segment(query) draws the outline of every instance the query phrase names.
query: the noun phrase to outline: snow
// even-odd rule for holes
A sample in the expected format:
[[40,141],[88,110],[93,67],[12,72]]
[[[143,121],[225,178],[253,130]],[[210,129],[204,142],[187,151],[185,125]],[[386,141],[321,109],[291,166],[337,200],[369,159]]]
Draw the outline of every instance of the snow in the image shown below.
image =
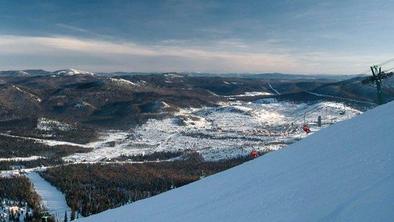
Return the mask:
[[20,87],[13,85],[11,86],[16,89],[18,91],[24,94],[26,94],[35,100],[39,103],[43,102],[42,101],[42,99],[35,95],[20,88]]
[[71,210],[68,206],[66,202],[65,197],[62,192],[58,190],[48,182],[41,177],[38,173],[34,172],[27,174],[28,177],[33,184],[34,188],[41,198],[43,204],[50,214],[54,215],[57,219],[60,219],[60,221],[63,221],[65,212],[71,212]]
[[5,198],[0,198],[0,221],[3,222],[10,222],[14,221],[11,219],[10,221],[10,215],[12,218],[12,214],[17,215],[19,214],[18,221],[25,221],[26,212],[30,217],[33,213],[32,209],[28,206],[26,202],[24,201],[13,200]]
[[[301,129],[304,121],[304,114],[306,113],[306,121],[310,126],[313,133],[320,130],[316,123],[318,116],[322,115],[322,129],[336,122],[348,119],[360,114],[361,112],[341,103],[327,102],[321,102],[313,104],[282,102],[270,99],[265,99],[254,102],[243,102],[239,101],[220,104],[220,107],[209,107],[182,109],[172,117],[163,119],[150,119],[144,124],[128,131],[111,131],[103,133],[100,140],[86,145],[95,149],[90,153],[76,153],[62,159],[68,162],[96,162],[115,158],[122,155],[129,156],[164,151],[170,151],[175,152],[189,150],[197,151],[207,160],[217,160],[236,157],[240,155],[248,155],[253,148],[259,151],[277,150],[307,136]],[[340,111],[345,111],[345,115],[340,115]]]
[[341,122],[320,131],[282,150],[270,153],[231,169],[159,195],[82,219],[81,222],[98,221],[169,221],[173,222],[182,221],[224,221],[228,222],[245,221],[391,221],[394,216],[394,151],[393,147],[394,139],[392,134],[394,126],[394,101],[365,113],[351,120]]
[[54,167],[58,167],[55,165],[53,166],[44,166],[29,168],[14,169],[10,170],[4,170],[0,171],[0,178],[14,177],[17,176],[25,175],[26,173],[39,172],[44,171],[49,168]]
[[77,70],[78,69],[69,68],[71,69],[58,70],[54,72],[55,74],[55,76],[66,76],[83,75],[92,75],[93,77],[94,73],[85,71]]
[[0,161],[31,161],[41,159],[45,159],[45,157],[41,156],[32,156],[28,157],[20,157],[4,158],[0,158]]
[[255,91],[251,92],[246,92],[242,94],[237,95],[225,96],[226,97],[248,97],[261,96],[265,96],[272,95],[272,93],[266,92]]
[[81,101],[81,102],[74,105],[75,109],[76,108],[88,107],[92,109],[96,109],[96,107],[89,103],[84,101]]
[[165,74],[165,77],[172,78],[183,78],[184,76],[180,74],[174,73],[169,73]]
[[280,95],[280,92],[275,89],[269,82],[268,84],[269,88],[273,91],[278,95]]
[[116,83],[119,84],[124,84],[134,86],[139,86],[139,84],[122,78],[110,78],[111,81]]
[[[62,159],[69,163],[97,162],[110,160],[122,156],[130,156],[163,151],[172,152],[191,150],[197,151],[207,160],[217,160],[237,157],[241,155],[248,155],[253,148],[260,151],[278,150],[307,136],[301,129],[304,122],[304,116],[313,133],[334,123],[348,119],[360,114],[361,112],[341,103],[329,102],[321,102],[309,104],[305,103],[280,102],[274,99],[263,99],[253,102],[244,102],[240,101],[224,102],[217,107],[209,107],[181,109],[171,117],[163,119],[150,119],[144,124],[126,131],[114,130],[103,132],[98,141],[85,144],[79,144],[70,142],[19,136],[2,133],[0,135],[10,137],[22,139],[51,146],[64,145],[76,146],[86,148],[94,148],[90,153],[76,153]],[[56,128],[60,130],[69,130],[73,126],[45,118],[40,118],[36,128],[49,132]],[[316,122],[319,114],[322,118],[322,127],[318,127]],[[164,108],[171,106],[165,102],[161,102]]]
[[161,103],[164,109],[165,108],[169,108],[172,106],[167,103],[163,101],[161,101]]
[[[69,162],[95,162],[107,159],[110,159],[118,157],[122,155],[126,155],[133,154],[127,146],[128,144],[124,142],[131,135],[127,132],[117,131],[109,131],[101,135],[99,140],[94,142],[89,143],[83,146],[94,148],[93,152],[83,153],[76,153],[69,156],[63,158],[64,161]],[[139,155],[139,152],[134,153]],[[140,152],[144,152],[141,149]]]
[[51,131],[56,129],[62,131],[68,131],[72,129],[72,126],[68,124],[64,123],[58,121],[45,118],[39,118],[37,123],[37,127],[36,128],[43,131]]
[[31,75],[27,72],[22,70],[20,70],[16,71],[17,74],[21,76],[27,76]]
[[21,139],[28,140],[35,142],[44,144],[50,146],[67,145],[71,146],[75,146],[85,148],[90,148],[90,146],[82,144],[74,143],[70,142],[62,141],[55,140],[41,139],[30,137],[18,136],[4,133],[0,133],[1,137],[2,136]]
[[206,90],[208,93],[216,97],[219,97],[219,95],[215,93],[210,90]]

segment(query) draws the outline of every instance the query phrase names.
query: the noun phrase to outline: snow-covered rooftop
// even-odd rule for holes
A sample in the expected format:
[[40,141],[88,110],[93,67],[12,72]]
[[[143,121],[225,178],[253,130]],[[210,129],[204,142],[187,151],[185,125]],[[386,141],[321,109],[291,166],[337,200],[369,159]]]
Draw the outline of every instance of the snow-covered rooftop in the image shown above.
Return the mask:
[[231,169],[203,179],[196,182],[153,197],[82,219],[79,221],[162,221],[181,222],[206,221],[315,221],[391,221],[394,217],[394,138],[393,134],[394,124],[394,101],[350,120],[338,123],[328,128],[323,129],[313,135],[282,150],[270,153]]

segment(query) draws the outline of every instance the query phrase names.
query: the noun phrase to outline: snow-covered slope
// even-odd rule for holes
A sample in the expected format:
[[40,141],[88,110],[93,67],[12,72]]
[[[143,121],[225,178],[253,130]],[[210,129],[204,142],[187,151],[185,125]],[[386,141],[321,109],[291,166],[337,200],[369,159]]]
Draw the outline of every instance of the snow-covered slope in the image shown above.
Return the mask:
[[48,212],[55,216],[59,221],[63,221],[65,212],[67,212],[67,214],[70,214],[71,210],[67,205],[65,198],[65,196],[58,190],[48,182],[44,179],[37,173],[33,172],[28,174],[27,175],[30,180],[34,185],[34,188],[36,192],[40,195],[42,203],[45,207]]
[[[161,119],[150,119],[145,123],[131,130],[106,132],[102,134],[99,141],[87,145],[95,148],[92,152],[84,153],[76,153],[63,158],[66,162],[96,162],[102,160],[116,158],[120,156],[129,156],[164,151],[169,152],[192,150],[202,155],[205,160],[216,160],[234,158],[243,155],[248,155],[253,149],[263,152],[280,149],[307,136],[302,127],[304,120],[310,126],[313,133],[334,123],[348,119],[360,114],[360,111],[340,103],[320,101],[314,104],[283,102],[272,99],[266,99],[253,102],[236,101],[221,103],[219,107],[207,107],[182,109],[172,117]],[[319,115],[322,119],[322,127],[318,127],[316,121]]]
[[57,76],[66,76],[83,75],[93,75],[95,74],[91,72],[83,71],[79,70],[70,68],[71,69],[67,69],[54,71],[54,75]]
[[365,113],[350,120],[338,123],[284,149],[266,155],[242,165],[177,189],[164,193],[160,195],[101,213],[81,220],[82,221],[183,221],[224,221],[228,222],[237,221],[373,221],[391,221],[394,217],[394,138],[393,134],[394,124],[394,103],[392,102]]

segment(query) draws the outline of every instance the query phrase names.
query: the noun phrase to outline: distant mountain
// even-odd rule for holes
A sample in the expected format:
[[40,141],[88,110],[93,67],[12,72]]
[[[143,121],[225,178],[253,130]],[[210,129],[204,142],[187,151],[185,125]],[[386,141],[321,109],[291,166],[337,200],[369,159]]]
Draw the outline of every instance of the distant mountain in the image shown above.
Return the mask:
[[281,79],[294,80],[299,79],[308,80],[317,79],[321,79],[338,80],[336,81],[344,80],[360,76],[364,76],[356,74],[352,75],[340,75],[338,74],[334,75],[322,74],[298,74],[276,73],[226,73],[222,74],[200,73],[188,73],[188,75],[193,76],[208,76],[229,77],[243,78],[260,79]]
[[46,76],[63,76],[84,75],[94,75],[94,73],[70,68],[71,69],[66,69],[54,71],[48,71],[40,69],[34,69],[18,70],[14,70],[0,71],[0,77],[17,77]]
[[261,79],[267,79],[265,80],[274,79],[281,79],[294,80],[299,79],[305,80],[322,79],[335,80],[339,81],[349,79],[356,77],[360,77],[365,75],[354,74],[352,75],[342,75],[336,74],[338,75],[318,74],[296,74],[274,73],[224,73],[220,74],[216,73],[207,73],[185,72],[164,72],[166,73],[154,72],[151,73],[147,72],[100,72],[96,75],[103,76],[125,76],[148,75],[152,75],[169,74],[186,75],[192,77],[210,77],[233,78],[238,78]]
[[[296,102],[314,102],[320,100],[343,102],[360,110],[364,110],[374,106],[376,99],[376,90],[374,85],[365,85],[361,83],[365,77],[359,77],[343,80],[305,76],[294,76],[282,74],[266,74],[256,75],[252,78],[220,76],[204,76],[181,73],[148,73],[128,75],[121,73],[117,76],[110,77],[74,69],[56,70],[58,71],[32,70],[8,71],[0,72],[0,121],[11,121],[29,118],[49,117],[53,119],[97,126],[106,126],[117,127],[143,123],[147,119],[168,115],[167,111],[173,112],[180,108],[211,106],[216,106],[220,103],[232,100],[253,101],[266,98]],[[394,99],[394,78],[384,80],[384,93],[386,102]],[[165,109],[154,105],[163,102],[171,105],[171,109]]]
[[47,75],[58,76],[89,75],[95,75],[104,77],[123,76],[138,76],[161,75],[166,75],[170,74],[175,75],[179,75],[193,77],[209,77],[232,78],[262,79],[267,80],[309,80],[320,79],[341,81],[357,77],[363,77],[366,75],[338,75],[316,74],[297,74],[275,73],[225,73],[221,74],[215,73],[207,73],[185,72],[98,72],[94,73],[92,72],[69,68],[70,69],[65,69],[53,71],[48,71],[40,69],[12,70],[0,71],[0,76],[6,77],[29,76],[43,76]]
[[28,70],[14,70],[0,71],[0,77],[18,77],[35,76],[40,76],[49,75],[53,72],[51,72],[39,69],[30,69]]
[[71,69],[58,70],[53,72],[53,75],[56,76],[66,76],[83,75],[93,75],[95,74],[91,72],[83,71],[79,70],[70,68]]

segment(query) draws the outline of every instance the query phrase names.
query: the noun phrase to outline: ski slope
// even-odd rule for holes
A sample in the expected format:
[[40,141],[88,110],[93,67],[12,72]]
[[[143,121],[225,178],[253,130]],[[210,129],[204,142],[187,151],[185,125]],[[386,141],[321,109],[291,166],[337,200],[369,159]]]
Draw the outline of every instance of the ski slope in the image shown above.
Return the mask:
[[65,196],[58,190],[48,182],[44,179],[37,173],[36,172],[32,172],[32,173],[27,174],[28,177],[33,184],[34,186],[35,191],[39,194],[42,200],[42,202],[47,211],[53,215],[58,219],[63,222],[65,213],[66,211],[68,215],[71,211],[71,210],[67,205],[65,198]]
[[322,130],[284,149],[263,156],[231,169],[159,195],[118,208],[106,211],[80,220],[84,222],[93,221],[142,221],[146,222],[155,221],[187,222],[200,221],[224,221],[228,222],[243,221],[359,221],[392,221],[394,217],[394,138],[393,134],[394,124],[394,103],[390,103],[367,112],[350,120],[344,121]]

